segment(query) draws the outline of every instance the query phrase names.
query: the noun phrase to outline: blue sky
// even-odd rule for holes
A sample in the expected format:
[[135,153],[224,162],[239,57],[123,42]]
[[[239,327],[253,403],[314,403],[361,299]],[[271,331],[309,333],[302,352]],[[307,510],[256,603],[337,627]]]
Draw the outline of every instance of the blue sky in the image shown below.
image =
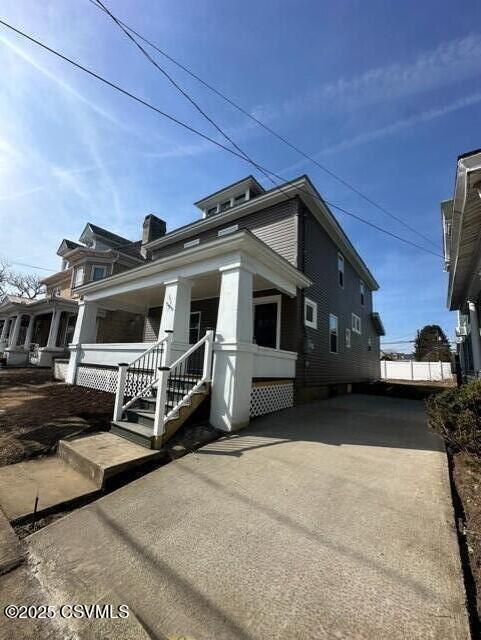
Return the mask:
[[[481,3],[472,0],[460,4],[446,1],[389,2],[385,0],[326,2],[256,2],[117,0],[109,5],[120,17],[355,186],[441,246],[439,202],[452,196],[457,155],[481,146]],[[0,67],[3,73],[0,94],[0,255],[12,262],[22,262],[58,270],[56,250],[62,237],[77,239],[87,220],[137,240],[145,213],[154,212],[166,220],[170,230],[199,216],[192,202],[251,172],[248,165],[154,115],[0,27]],[[9,1],[2,3],[1,17],[214,137],[214,131],[134,48],[107,17],[86,0]],[[387,329],[386,341],[410,339],[423,324],[439,323],[452,338],[456,318],[445,310],[446,279],[441,260],[388,238],[338,212],[336,216],[382,286],[374,301]],[[277,142],[163,59],[162,63],[251,156],[287,179],[307,172],[325,198],[414,241],[420,239]]]

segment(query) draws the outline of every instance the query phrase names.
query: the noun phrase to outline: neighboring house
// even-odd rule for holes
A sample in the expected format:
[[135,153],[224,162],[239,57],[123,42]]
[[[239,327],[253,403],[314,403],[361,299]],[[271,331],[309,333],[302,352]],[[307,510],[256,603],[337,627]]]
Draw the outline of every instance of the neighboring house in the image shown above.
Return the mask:
[[481,149],[461,155],[458,159],[454,195],[453,199],[441,203],[441,209],[443,230],[445,270],[449,273],[447,304],[449,310],[457,311],[458,317],[456,332],[458,339],[458,351],[462,372],[465,378],[479,377],[481,368],[480,314],[481,294],[481,279],[480,275],[481,245]]
[[414,354],[410,353],[406,353],[389,351],[381,351],[381,360],[398,361],[407,361],[414,360]]
[[[252,416],[293,405],[294,394],[299,401],[323,397],[331,391],[343,392],[353,383],[380,378],[380,336],[385,334],[378,314],[373,312],[373,293],[379,286],[306,175],[266,192],[251,175],[195,203],[203,215],[197,221],[166,233],[165,223],[152,215],[144,224],[142,251],[147,263],[74,289],[82,297],[66,377],[67,381],[117,393],[115,418],[118,433],[158,446],[171,421],[181,423],[196,392],[207,395],[211,384],[210,422],[215,426],[228,431],[244,427]],[[131,317],[114,335],[105,336],[97,317],[121,312]],[[132,326],[143,328],[133,340]],[[210,350],[214,351],[213,366]]]
[[[23,297],[8,295],[0,302],[0,353],[5,354],[8,366],[24,366],[28,364],[42,367],[51,366],[53,358],[68,355],[68,346],[72,339],[78,311],[78,297],[75,293],[74,288],[142,264],[144,260],[140,252],[141,242],[133,242],[88,222],[80,238],[80,244],[64,238],[56,254],[61,257],[61,270],[42,281],[46,288],[45,297],[32,300]],[[118,317],[114,320],[106,313],[99,321],[99,333],[114,333]]]

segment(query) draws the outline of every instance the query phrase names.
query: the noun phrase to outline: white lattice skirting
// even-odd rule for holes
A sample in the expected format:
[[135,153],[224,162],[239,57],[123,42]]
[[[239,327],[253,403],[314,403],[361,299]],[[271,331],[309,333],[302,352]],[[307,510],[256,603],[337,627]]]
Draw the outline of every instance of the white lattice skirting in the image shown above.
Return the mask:
[[292,407],[294,403],[294,389],[292,381],[284,384],[276,384],[261,386],[253,386],[251,391],[250,410],[250,416],[253,417]]
[[77,368],[76,381],[77,385],[91,388],[115,394],[117,385],[117,370],[92,366],[85,366],[81,365]]

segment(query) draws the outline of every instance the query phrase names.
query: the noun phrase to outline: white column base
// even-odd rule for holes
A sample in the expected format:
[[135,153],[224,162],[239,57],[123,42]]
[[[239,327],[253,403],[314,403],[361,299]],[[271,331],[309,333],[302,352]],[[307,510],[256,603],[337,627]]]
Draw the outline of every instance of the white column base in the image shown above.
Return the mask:
[[250,405],[253,368],[253,345],[244,343],[217,343],[214,347],[214,359],[211,398],[211,404],[210,423],[218,429],[227,432],[237,431],[248,425],[250,421]]
[[58,356],[64,353],[64,349],[60,348],[54,348],[42,347],[38,349],[37,356],[31,359],[31,364],[38,367],[51,367],[53,364],[53,358]]
[[77,365],[79,354],[80,349],[80,345],[70,344],[70,355],[65,382],[68,384],[75,384]]
[[7,361],[7,366],[22,367],[26,366],[28,363],[28,352],[21,348],[13,349],[15,348],[10,348],[5,350],[5,354]]

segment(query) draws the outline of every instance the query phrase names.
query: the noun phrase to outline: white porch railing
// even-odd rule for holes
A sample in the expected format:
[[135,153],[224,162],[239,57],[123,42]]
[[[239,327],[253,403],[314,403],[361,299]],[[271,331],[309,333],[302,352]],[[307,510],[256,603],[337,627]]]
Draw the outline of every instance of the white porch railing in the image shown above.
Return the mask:
[[[166,422],[174,417],[180,408],[202,385],[211,380],[212,368],[214,331],[207,331],[204,337],[191,347],[169,366],[172,341],[172,332],[168,332],[164,338],[150,347],[130,365],[122,363],[119,367],[116,396],[114,411],[114,420],[121,420],[125,410],[141,397],[156,390],[155,418],[154,420],[153,437],[160,436],[164,433]],[[155,356],[158,366],[154,369],[147,365]],[[149,377],[142,379],[142,369],[147,369]],[[142,382],[134,382],[135,377],[131,377],[131,388],[129,388],[129,376],[135,376]],[[130,398],[125,402],[126,397]]]

